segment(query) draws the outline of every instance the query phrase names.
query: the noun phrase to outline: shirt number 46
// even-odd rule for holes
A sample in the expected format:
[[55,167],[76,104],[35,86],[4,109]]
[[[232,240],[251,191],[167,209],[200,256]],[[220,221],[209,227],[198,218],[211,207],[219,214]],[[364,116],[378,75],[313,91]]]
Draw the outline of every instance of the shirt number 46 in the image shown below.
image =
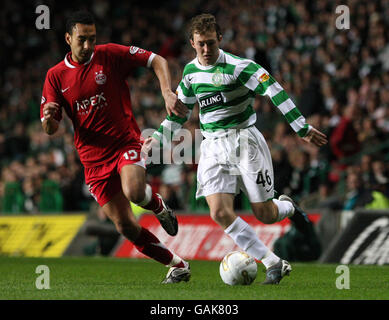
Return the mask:
[[265,187],[266,183],[270,186],[272,185],[272,180],[269,174],[268,175],[268,170],[265,170],[265,174],[263,175],[262,171],[259,171],[257,177],[256,184],[262,184],[263,187]]

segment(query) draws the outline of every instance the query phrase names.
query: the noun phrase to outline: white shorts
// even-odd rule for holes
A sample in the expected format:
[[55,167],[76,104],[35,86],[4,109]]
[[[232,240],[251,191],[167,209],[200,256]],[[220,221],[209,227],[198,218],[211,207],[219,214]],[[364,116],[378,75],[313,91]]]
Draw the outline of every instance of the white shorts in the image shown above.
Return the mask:
[[263,136],[256,127],[252,126],[246,129],[234,130],[232,128],[227,136],[220,138],[207,138],[202,141],[200,149],[200,156],[197,175],[197,189],[196,198],[203,197],[218,193],[231,193],[237,195],[241,189],[245,193],[251,203],[264,202],[274,197],[274,176],[271,155],[267,144]]

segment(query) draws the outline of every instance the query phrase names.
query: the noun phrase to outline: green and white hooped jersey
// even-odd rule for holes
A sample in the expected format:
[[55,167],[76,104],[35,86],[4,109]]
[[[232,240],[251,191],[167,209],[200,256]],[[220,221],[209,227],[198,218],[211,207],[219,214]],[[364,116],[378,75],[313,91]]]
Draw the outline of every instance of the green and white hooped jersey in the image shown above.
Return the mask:
[[220,49],[219,57],[213,66],[202,66],[196,58],[186,65],[183,72],[183,77],[177,89],[178,98],[191,110],[184,119],[174,115],[167,117],[153,136],[163,143],[166,138],[170,139],[190,117],[194,105],[198,101],[199,107],[200,128],[204,138],[211,138],[225,135],[228,129],[243,129],[255,124],[256,120],[256,113],[253,108],[254,99],[256,94],[269,96],[274,105],[279,109],[295,132],[302,138],[307,134],[309,127],[301,113],[278,82],[263,68],[252,60],[238,57]]

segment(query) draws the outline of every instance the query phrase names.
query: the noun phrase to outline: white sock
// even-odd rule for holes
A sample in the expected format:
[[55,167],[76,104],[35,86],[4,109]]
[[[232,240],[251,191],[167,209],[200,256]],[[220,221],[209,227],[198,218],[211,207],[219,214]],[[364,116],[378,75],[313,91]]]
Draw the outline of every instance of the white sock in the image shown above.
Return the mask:
[[269,250],[257,236],[255,232],[252,227],[247,224],[244,220],[239,217],[237,217],[233,223],[224,230],[226,234],[228,234],[240,248],[246,252],[251,256],[258,260],[262,260],[263,257],[267,254]]
[[266,268],[266,269],[274,265],[279,262],[280,258],[271,251],[269,250],[266,254],[262,259],[261,261],[264,265]]
[[145,193],[145,198],[140,203],[136,203],[136,205],[141,206],[141,207],[144,206],[148,205],[150,203],[152,196],[152,189],[150,185],[148,184],[146,184]]
[[275,199],[272,200],[278,208],[278,216],[276,221],[278,222],[284,219],[284,218],[293,216],[294,212],[294,207],[292,203],[288,201],[282,201]]

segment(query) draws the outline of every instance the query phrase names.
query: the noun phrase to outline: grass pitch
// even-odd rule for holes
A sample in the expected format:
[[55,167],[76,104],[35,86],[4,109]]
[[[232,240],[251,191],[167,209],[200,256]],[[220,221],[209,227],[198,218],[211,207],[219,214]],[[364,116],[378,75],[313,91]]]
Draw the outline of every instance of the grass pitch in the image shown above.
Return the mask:
[[[262,265],[258,264],[258,273],[256,281],[251,286],[236,286],[232,287],[224,284],[219,277],[219,262],[211,261],[191,261],[192,276],[190,282],[166,285],[159,284],[169,269],[149,259],[123,259],[99,257],[93,258],[28,258],[0,257],[0,299],[5,300],[145,300],[360,300],[389,300],[389,266],[349,266],[350,274],[350,289],[337,289],[336,280],[341,274],[336,273],[336,265],[328,265],[304,263],[292,263],[293,270],[290,276],[284,278],[278,286],[264,286],[259,284],[265,279]],[[50,271],[50,289],[37,289],[35,283],[40,274],[35,272],[38,265],[46,265]]]

